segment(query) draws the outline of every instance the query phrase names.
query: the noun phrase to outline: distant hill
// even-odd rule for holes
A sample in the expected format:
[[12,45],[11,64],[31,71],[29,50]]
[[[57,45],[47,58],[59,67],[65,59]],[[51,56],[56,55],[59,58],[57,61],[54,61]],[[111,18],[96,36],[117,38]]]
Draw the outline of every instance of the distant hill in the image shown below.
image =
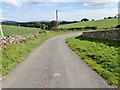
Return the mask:
[[93,21],[79,22],[71,24],[60,25],[59,28],[82,28],[88,26],[97,26],[99,28],[112,28],[118,25],[118,19],[117,18],[115,19],[109,19],[97,20]]
[[17,26],[18,22],[14,21],[13,21],[3,20],[5,21],[1,21],[2,25],[13,25]]

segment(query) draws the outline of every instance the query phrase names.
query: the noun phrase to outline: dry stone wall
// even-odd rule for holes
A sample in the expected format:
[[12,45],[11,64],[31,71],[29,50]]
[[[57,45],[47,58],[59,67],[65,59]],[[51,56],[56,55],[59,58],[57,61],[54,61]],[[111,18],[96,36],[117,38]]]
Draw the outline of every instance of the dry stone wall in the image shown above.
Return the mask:
[[39,36],[41,34],[39,33],[34,35],[30,34],[25,36],[19,35],[12,36],[6,37],[0,39],[0,47],[4,47],[3,48],[11,44],[15,44],[25,42],[28,40],[33,40]]
[[103,39],[111,40],[120,41],[120,29],[115,29],[117,30],[111,30],[97,31],[87,32],[83,32],[82,36],[85,37],[90,38]]

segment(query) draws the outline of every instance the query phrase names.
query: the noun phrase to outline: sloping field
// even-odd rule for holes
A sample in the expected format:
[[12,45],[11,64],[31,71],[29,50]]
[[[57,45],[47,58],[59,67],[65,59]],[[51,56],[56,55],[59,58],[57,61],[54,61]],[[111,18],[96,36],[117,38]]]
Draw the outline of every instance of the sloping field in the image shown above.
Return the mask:
[[39,28],[35,28],[21,27],[8,25],[2,25],[3,34],[6,36],[14,35],[19,34],[20,35],[31,34],[29,33],[34,34],[40,32],[42,30]]
[[82,22],[70,24],[62,25],[59,26],[59,28],[79,28],[89,26],[97,26],[99,28],[110,28],[114,27],[118,25],[118,19],[107,19],[103,20],[98,20],[92,21]]

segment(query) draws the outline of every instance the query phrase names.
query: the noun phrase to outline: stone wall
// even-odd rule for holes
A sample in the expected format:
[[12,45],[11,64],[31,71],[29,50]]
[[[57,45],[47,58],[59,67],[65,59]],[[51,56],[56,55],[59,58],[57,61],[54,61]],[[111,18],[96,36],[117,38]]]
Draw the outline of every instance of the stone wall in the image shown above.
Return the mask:
[[113,40],[120,41],[120,29],[115,29],[117,30],[111,30],[97,31],[87,32],[83,32],[82,36],[84,37],[91,38],[102,39]]
[[24,35],[18,35],[6,37],[0,39],[0,47],[4,47],[3,48],[11,44],[15,44],[25,42],[28,40],[33,40],[38,37],[41,33],[40,33],[33,35],[31,34],[23,36]]

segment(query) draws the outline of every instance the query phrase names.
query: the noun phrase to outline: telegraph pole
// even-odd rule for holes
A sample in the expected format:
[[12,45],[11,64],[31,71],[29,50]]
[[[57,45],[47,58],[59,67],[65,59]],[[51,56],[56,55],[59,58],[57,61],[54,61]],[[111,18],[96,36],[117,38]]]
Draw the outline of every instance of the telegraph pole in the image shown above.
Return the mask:
[[56,20],[58,23],[58,10],[56,10]]
[[57,28],[56,27],[57,31],[58,31],[59,19],[58,21],[59,17],[59,10],[56,10],[56,16]]

